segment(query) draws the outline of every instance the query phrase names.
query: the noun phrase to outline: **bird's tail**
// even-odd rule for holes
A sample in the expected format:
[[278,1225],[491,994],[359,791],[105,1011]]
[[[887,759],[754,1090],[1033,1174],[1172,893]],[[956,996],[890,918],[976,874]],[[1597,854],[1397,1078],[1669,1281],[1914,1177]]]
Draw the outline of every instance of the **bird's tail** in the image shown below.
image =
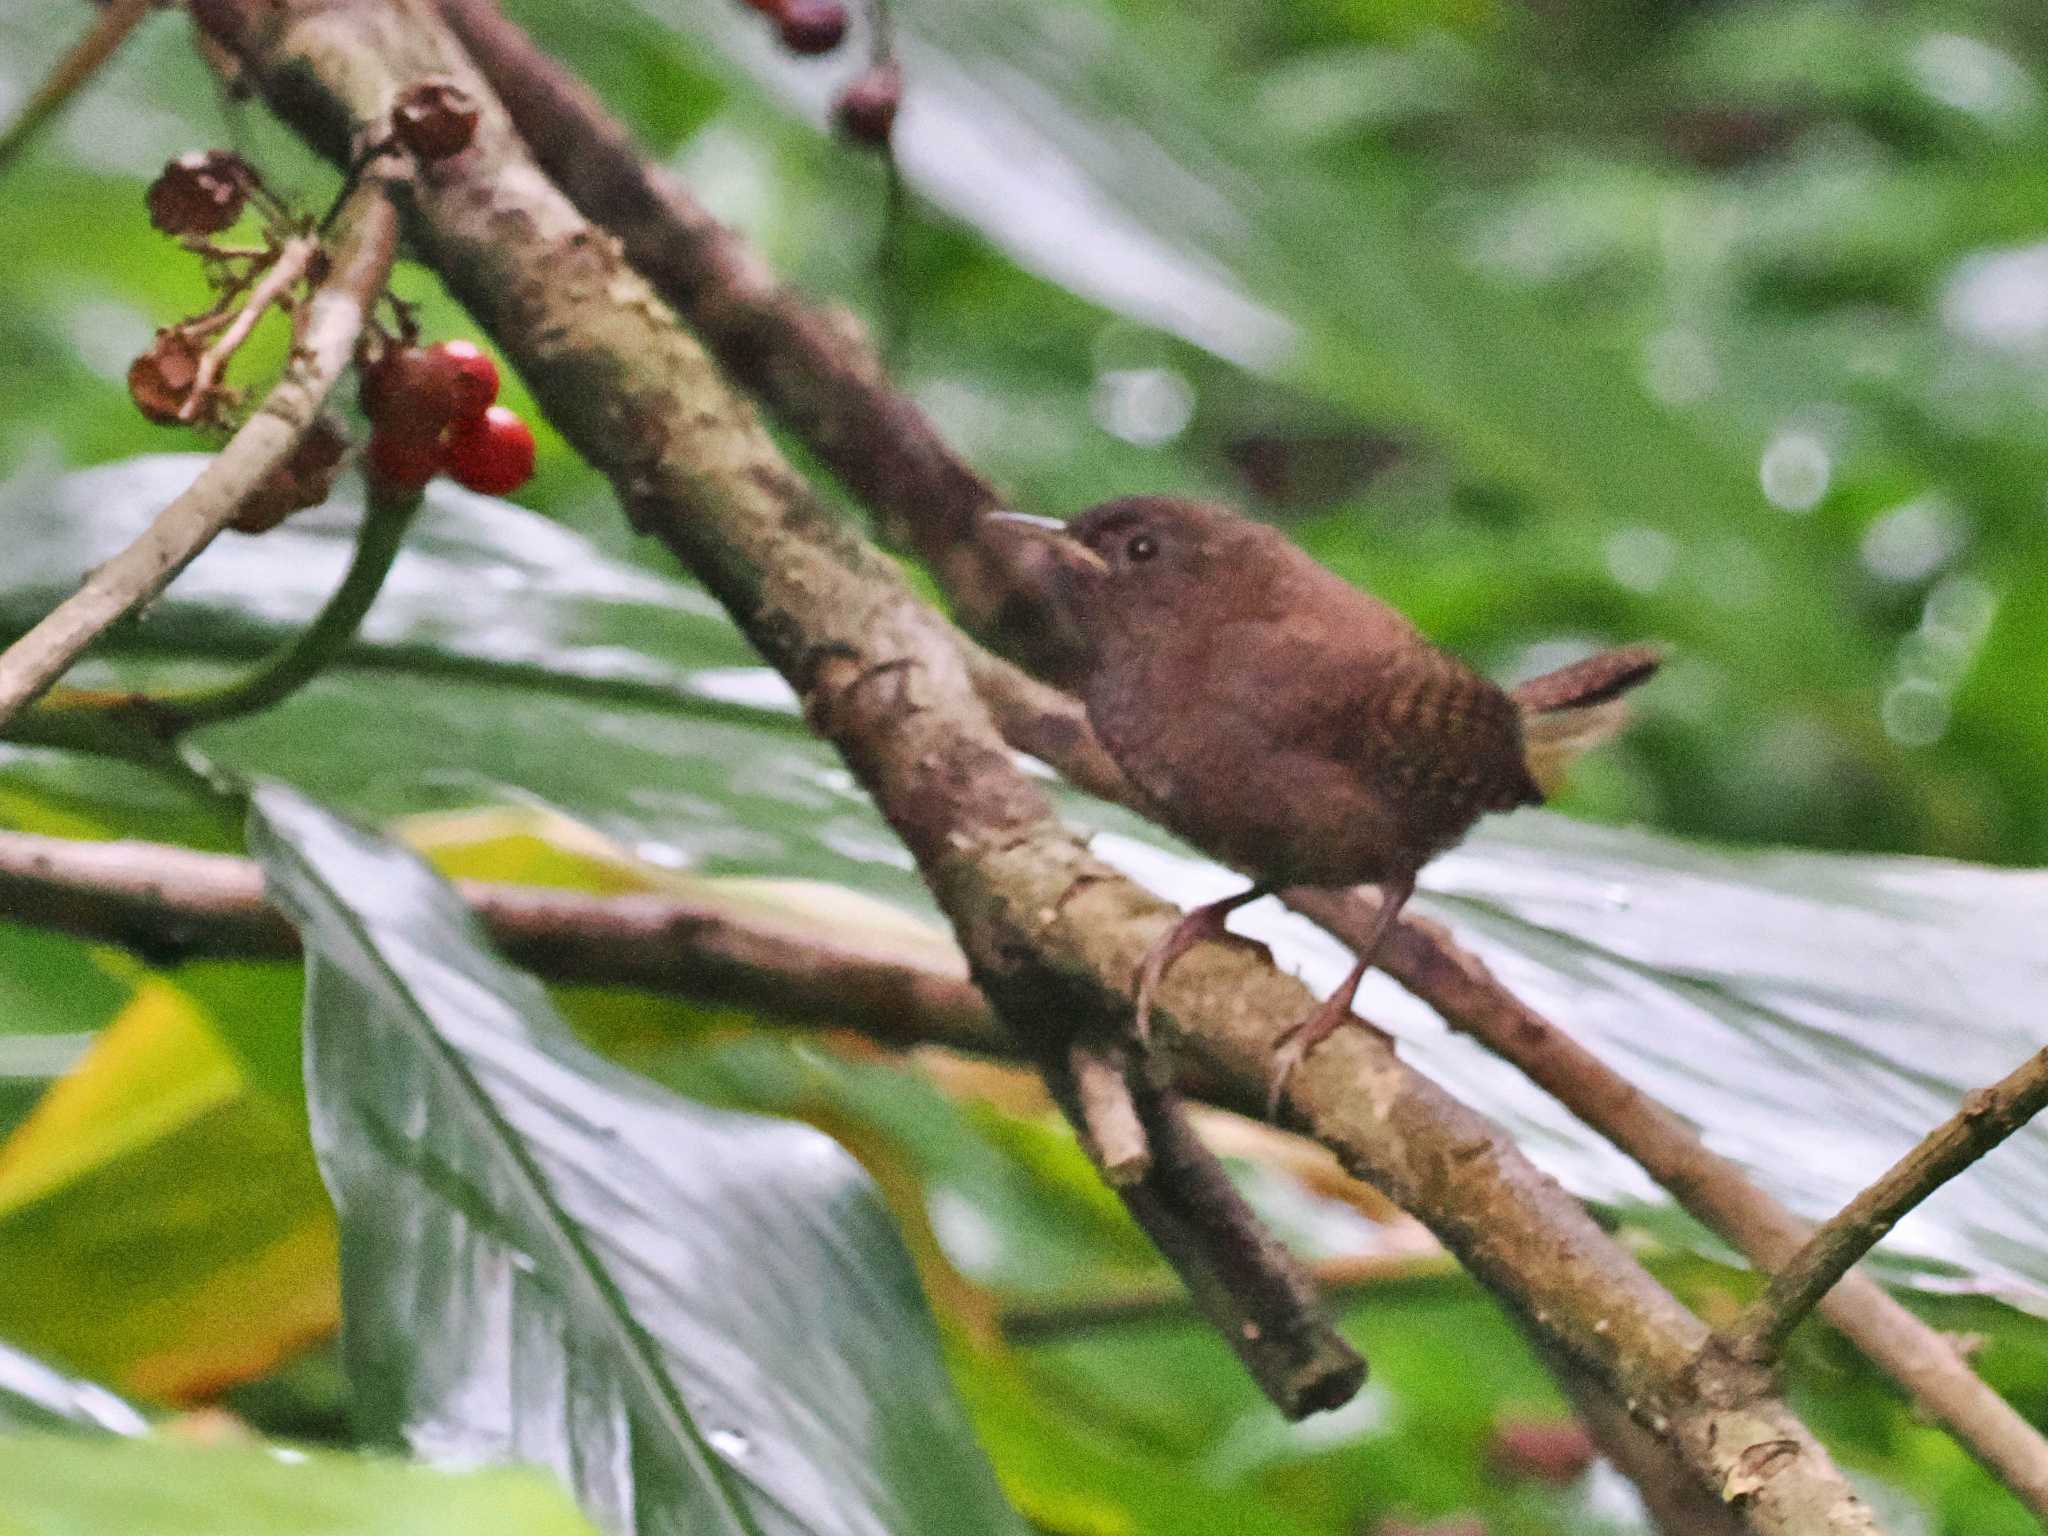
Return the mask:
[[1626,693],[1653,675],[1661,664],[1662,654],[1654,647],[1638,646],[1606,651],[1524,682],[1510,692],[1522,712],[1525,756],[1530,775],[1546,796],[1560,786],[1566,770],[1579,755],[1618,734],[1627,717]]

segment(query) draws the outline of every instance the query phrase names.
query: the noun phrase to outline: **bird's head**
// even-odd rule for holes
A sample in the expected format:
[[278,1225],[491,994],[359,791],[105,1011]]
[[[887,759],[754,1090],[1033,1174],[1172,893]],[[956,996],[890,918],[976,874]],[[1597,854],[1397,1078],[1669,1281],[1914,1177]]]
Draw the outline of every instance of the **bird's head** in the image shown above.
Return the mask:
[[1052,566],[1058,599],[1083,629],[1099,634],[1107,624],[1149,621],[1162,612],[1185,612],[1200,592],[1228,588],[1231,554],[1257,526],[1216,505],[1165,497],[1136,496],[1101,503],[1070,522],[1006,512],[990,514],[988,520],[1039,540]]

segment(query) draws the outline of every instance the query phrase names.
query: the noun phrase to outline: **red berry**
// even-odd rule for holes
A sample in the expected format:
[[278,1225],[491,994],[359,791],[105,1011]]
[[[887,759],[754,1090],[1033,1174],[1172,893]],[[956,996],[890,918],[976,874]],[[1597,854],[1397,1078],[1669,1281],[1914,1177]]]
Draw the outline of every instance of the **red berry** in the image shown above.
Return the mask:
[[464,384],[462,361],[445,355],[439,347],[427,348],[399,346],[390,349],[361,375],[360,404],[378,434],[432,441],[457,419],[458,413],[472,386]]
[[439,437],[418,436],[410,433],[385,431],[380,428],[372,431],[368,449],[368,469],[371,477],[389,487],[413,489],[426,485],[446,464],[446,451]]
[[453,82],[429,80],[416,84],[402,93],[392,113],[395,136],[422,161],[436,161],[460,152],[470,144],[481,113],[475,98]]
[[533,432],[519,416],[507,407],[493,404],[476,422],[454,428],[446,443],[446,464],[450,474],[465,488],[484,494],[503,495],[520,488],[532,475],[537,447]]
[[901,101],[902,79],[900,68],[893,61],[876,64],[852,81],[840,94],[834,109],[835,122],[843,135],[854,142],[879,148],[888,145]]
[[451,424],[458,427],[477,420],[496,399],[500,389],[500,377],[494,362],[474,343],[462,338],[439,343],[429,350],[454,367],[453,380],[455,407]]
[[836,48],[844,37],[848,22],[847,12],[839,0],[785,0],[777,17],[779,34],[784,45],[793,52],[806,55],[824,54]]

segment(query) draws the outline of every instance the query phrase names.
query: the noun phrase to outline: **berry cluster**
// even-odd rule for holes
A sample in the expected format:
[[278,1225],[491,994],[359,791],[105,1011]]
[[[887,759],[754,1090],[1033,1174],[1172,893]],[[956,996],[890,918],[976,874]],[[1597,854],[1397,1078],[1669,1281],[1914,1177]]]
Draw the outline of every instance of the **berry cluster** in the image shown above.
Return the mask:
[[444,471],[466,488],[484,494],[505,495],[530,479],[535,463],[535,437],[525,422],[509,408],[495,404],[500,379],[493,361],[471,342],[453,339],[424,347],[394,342],[362,370],[360,400],[372,426],[367,462],[371,476],[388,487],[416,489]]
[[[874,62],[842,90],[834,105],[833,120],[841,134],[852,142],[880,149],[888,146],[902,96],[902,74],[884,44],[878,45]],[[768,17],[775,25],[782,44],[792,52],[812,57],[833,52],[845,38],[850,22],[844,0],[743,0],[744,4]],[[878,40],[884,35],[878,7],[873,26]]]
[[775,24],[782,44],[794,53],[811,56],[829,53],[839,46],[848,29],[848,14],[841,0],[744,0],[750,7],[763,13]]

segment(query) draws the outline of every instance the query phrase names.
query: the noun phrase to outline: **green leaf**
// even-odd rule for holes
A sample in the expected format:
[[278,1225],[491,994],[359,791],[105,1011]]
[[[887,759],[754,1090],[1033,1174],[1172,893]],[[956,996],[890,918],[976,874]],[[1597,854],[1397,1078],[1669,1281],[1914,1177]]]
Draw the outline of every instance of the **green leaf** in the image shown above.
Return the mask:
[[40,1359],[9,1344],[0,1341],[0,1436],[64,1428],[122,1435],[138,1435],[147,1431],[147,1422],[137,1410],[114,1393],[96,1383],[68,1376]]
[[[1422,907],[1448,920],[1520,992],[1687,1118],[1808,1216],[1825,1215],[1979,1087],[2034,1049],[2044,961],[2028,933],[2042,902],[2029,878],[1963,865],[1803,854],[1743,855],[1524,811],[1498,820],[1424,874]],[[828,879],[928,915],[931,903],[902,850],[827,749],[798,730],[784,690],[691,584],[631,568],[533,514],[438,487],[351,664],[272,714],[206,734],[206,747],[243,771],[279,774],[359,815],[390,816],[455,803],[539,798],[652,862],[702,873]],[[227,539],[180,579],[148,621],[122,637],[115,677],[192,676],[211,633],[260,651],[337,578],[348,548],[346,505],[293,521],[259,540]],[[1903,1223],[1884,1251],[1915,1262],[1914,1283],[1982,1283],[2018,1299],[2048,1298],[2048,1202],[2034,1130]],[[1382,977],[1372,978],[1363,1010],[1397,1029],[1418,1062],[1503,1123],[1577,1192],[1649,1219],[1670,1205],[1634,1166],[1501,1062],[1457,1037]],[[82,560],[141,520],[194,461],[143,459],[66,478],[49,503]],[[1106,854],[1184,904],[1234,888],[1234,879],[1136,818],[1072,795],[1063,804]],[[1239,919],[1316,985],[1332,984],[1347,962],[1333,942],[1266,903]],[[8,772],[75,781],[75,761],[25,753]],[[1791,1162],[1782,1156],[1782,1126],[1796,1119],[1811,1149]],[[1696,1228],[1665,1223],[1669,1235],[1703,1244]]]
[[0,1439],[0,1483],[9,1491],[0,1515],[0,1536],[260,1536],[443,1536],[459,1530],[501,1536],[593,1536],[592,1529],[548,1479],[525,1470],[448,1473],[390,1461],[270,1447],[197,1448],[150,1440],[98,1441],[35,1437]]
[[147,976],[70,1072],[56,1081],[0,1149],[0,1333],[50,1359],[152,1400],[190,1400],[261,1374],[333,1329],[336,1311],[334,1222],[300,1117],[287,1113],[228,1047],[209,1003],[166,978]]
[[301,928],[309,954],[308,1073],[317,1147],[343,1219],[345,1351],[368,1428],[440,1457],[537,1460],[560,1471],[597,1522],[616,1532],[892,1533],[1016,1529],[941,1369],[930,1320],[900,1242],[864,1175],[829,1139],[805,1127],[703,1109],[676,1099],[576,1045],[536,984],[495,959],[461,901],[411,855],[342,822],[288,789],[257,790],[249,835],[277,896]]

